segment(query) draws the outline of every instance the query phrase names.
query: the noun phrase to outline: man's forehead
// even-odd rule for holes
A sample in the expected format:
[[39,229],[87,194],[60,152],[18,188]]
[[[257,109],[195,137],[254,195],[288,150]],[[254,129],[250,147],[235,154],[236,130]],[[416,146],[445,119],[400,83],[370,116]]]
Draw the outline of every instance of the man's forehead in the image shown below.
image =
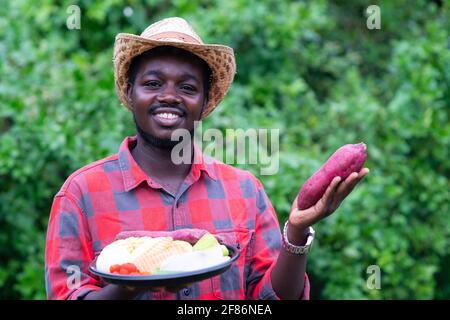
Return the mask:
[[171,72],[172,74],[175,69],[177,73],[189,75],[196,78],[202,74],[202,67],[201,60],[197,61],[186,55],[180,55],[169,52],[168,54],[163,53],[159,53],[155,55],[145,56],[140,62],[138,68],[138,73],[144,76],[147,75],[155,75],[157,76]]
[[148,68],[145,68],[141,69],[141,77],[150,77],[152,76],[161,78],[166,76],[170,74],[170,75],[174,75],[185,80],[189,80],[200,81],[199,77],[202,73],[192,72],[192,70],[184,70],[184,68],[169,68],[168,66],[156,65],[157,67],[159,66],[160,67],[156,69],[152,68],[155,66],[148,66]]

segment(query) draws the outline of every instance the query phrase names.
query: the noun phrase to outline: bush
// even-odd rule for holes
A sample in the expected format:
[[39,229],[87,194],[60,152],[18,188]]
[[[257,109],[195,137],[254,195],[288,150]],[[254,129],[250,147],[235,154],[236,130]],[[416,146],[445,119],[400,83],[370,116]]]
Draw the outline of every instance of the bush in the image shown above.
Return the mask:
[[[191,22],[207,43],[226,43],[235,49],[238,67],[235,83],[223,103],[205,122],[204,127],[229,128],[280,128],[280,169],[277,175],[260,176],[257,166],[246,166],[261,179],[282,223],[301,184],[342,144],[363,141],[368,145],[370,174],[343,204],[337,213],[316,225],[317,241],[309,259],[308,271],[312,284],[312,297],[322,299],[450,299],[450,285],[445,269],[449,261],[449,200],[450,100],[449,1],[381,4],[382,30],[367,30],[364,13],[366,3],[358,1],[309,1],[305,2],[241,0],[225,1],[214,0],[132,1],[133,15],[128,18],[122,13],[126,1],[78,1],[82,13],[80,30],[69,30],[66,26],[70,1],[43,1],[19,0],[6,2],[0,9],[0,231],[0,298],[40,299],[45,297],[43,262],[45,234],[52,199],[70,173],[88,163],[115,152],[124,136],[133,134],[134,126],[129,113],[120,107],[113,86],[112,50],[115,35],[119,32],[140,33],[149,23],[166,16],[182,16]],[[369,265],[378,265],[381,269],[381,290],[369,290],[366,285]]]

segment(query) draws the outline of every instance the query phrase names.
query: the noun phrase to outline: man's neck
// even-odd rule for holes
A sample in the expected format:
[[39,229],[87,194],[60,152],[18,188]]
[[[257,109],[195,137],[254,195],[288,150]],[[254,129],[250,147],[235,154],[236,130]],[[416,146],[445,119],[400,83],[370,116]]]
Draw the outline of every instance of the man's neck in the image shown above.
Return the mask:
[[169,183],[173,184],[177,182],[180,184],[188,174],[192,164],[175,164],[171,158],[172,149],[162,149],[148,144],[138,134],[137,139],[137,143],[135,147],[131,152],[133,157],[142,170],[153,179],[159,182],[167,181]]

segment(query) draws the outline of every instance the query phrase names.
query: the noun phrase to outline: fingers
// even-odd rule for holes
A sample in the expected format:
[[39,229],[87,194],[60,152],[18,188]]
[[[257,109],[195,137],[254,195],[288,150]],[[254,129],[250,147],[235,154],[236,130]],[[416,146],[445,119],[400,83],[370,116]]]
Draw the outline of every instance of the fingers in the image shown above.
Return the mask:
[[370,171],[370,169],[368,168],[364,168],[360,171],[359,176],[360,174],[362,178],[363,177],[369,173]]
[[289,220],[295,221],[299,220],[306,221],[311,225],[332,213],[338,208],[340,204],[356,185],[361,180],[369,173],[369,168],[363,168],[358,172],[354,172],[347,177],[344,182],[340,176],[334,178],[319,201],[311,208],[304,210],[297,210],[297,196],[292,205]]
[[364,176],[368,174],[370,170],[368,168],[364,168],[359,171],[359,173],[355,172],[354,172],[348,176],[346,180],[340,185],[337,191],[337,193],[340,199],[344,199],[354,188],[364,177]]
[[354,172],[347,177],[344,182],[340,182],[340,177],[335,177],[327,189],[324,195],[321,199],[315,209],[319,212],[323,212],[327,215],[332,212],[334,212],[339,205],[345,198],[353,189],[360,180],[369,172],[369,168],[363,168],[358,173]]
[[337,191],[341,196],[348,194],[351,190],[350,190],[358,181],[358,174],[357,172],[353,172],[342,182]]
[[173,293],[177,293],[177,292],[186,288],[192,285],[194,283],[187,283],[187,284],[176,286],[172,286],[162,287],[164,286],[158,287],[152,287],[151,286],[150,291],[157,292],[165,291]]
[[331,199],[334,194],[335,194],[342,179],[342,178],[338,176],[334,178],[327,189],[324,195],[324,197]]
[[292,212],[296,210],[297,210],[298,194],[297,194],[291,206],[291,208],[290,212]]
[[317,212],[322,212],[326,211],[325,208],[329,207],[329,205],[332,201],[335,194],[336,194],[337,188],[339,184],[341,181],[341,177],[337,176],[332,181],[328,187],[324,194],[320,200],[316,205],[317,206],[316,209]]

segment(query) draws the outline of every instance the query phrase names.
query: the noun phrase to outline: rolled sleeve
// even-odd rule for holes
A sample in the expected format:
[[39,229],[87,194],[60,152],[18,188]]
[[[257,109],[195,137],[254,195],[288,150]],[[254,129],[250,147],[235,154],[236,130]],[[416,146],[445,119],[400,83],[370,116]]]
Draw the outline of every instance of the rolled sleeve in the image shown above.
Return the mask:
[[72,197],[68,195],[57,195],[54,200],[51,211],[47,232],[45,262],[45,279],[47,295],[47,299],[56,299],[60,300],[73,299],[79,299],[85,296],[89,291],[101,289],[99,280],[90,275],[88,268],[90,263],[94,258],[90,236],[84,214],[78,206],[76,200]]
[[[260,182],[256,180],[257,186],[256,211],[255,238],[253,244],[252,253],[253,251],[252,261],[250,265],[250,275],[248,281],[247,297],[251,299],[270,300],[280,300],[273,288],[271,280],[272,271],[275,266],[282,244],[280,228],[275,211],[271,203]],[[299,299],[305,300],[309,300],[310,294],[310,284],[306,272],[303,292]]]
[[101,290],[101,288],[97,286],[91,285],[84,285],[78,289],[72,292],[72,293],[69,298],[69,300],[80,300],[85,299],[83,298],[91,292]]
[[[271,281],[271,275],[274,264],[268,271],[263,278],[261,282],[261,288],[259,294],[259,299],[262,300],[281,300],[277,295],[273,288]],[[302,294],[299,298],[299,300],[309,300],[310,298],[310,286],[309,279],[306,273],[305,274],[304,286]]]

